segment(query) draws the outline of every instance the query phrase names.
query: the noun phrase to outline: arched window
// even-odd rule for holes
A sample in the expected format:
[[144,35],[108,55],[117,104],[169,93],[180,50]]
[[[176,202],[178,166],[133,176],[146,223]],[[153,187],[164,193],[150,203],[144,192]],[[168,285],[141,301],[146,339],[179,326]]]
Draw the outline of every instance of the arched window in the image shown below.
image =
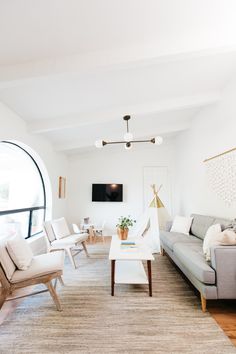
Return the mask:
[[6,236],[10,236],[16,232],[20,232],[24,238],[28,238],[41,232],[42,232],[42,225],[45,218],[46,206],[46,199],[45,186],[41,172],[37,163],[30,153],[16,143],[6,141],[2,141],[0,144],[0,237]]

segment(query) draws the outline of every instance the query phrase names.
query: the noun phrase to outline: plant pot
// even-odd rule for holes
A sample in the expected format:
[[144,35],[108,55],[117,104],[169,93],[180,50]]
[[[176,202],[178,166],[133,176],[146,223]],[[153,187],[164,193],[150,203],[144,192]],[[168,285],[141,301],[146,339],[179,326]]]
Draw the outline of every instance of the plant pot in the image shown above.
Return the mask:
[[128,232],[129,230],[128,228],[122,229],[118,227],[117,230],[118,237],[122,240],[127,240],[128,236]]

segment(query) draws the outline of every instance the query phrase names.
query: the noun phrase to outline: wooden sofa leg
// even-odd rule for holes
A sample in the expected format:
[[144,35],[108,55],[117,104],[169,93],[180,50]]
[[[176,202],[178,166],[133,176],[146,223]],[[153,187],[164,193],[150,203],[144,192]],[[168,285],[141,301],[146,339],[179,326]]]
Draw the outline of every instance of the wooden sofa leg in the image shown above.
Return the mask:
[[206,309],[207,301],[201,293],[201,302],[202,312],[206,312]]
[[165,255],[165,251],[163,247],[161,245],[160,247],[160,252],[161,256],[164,256]]

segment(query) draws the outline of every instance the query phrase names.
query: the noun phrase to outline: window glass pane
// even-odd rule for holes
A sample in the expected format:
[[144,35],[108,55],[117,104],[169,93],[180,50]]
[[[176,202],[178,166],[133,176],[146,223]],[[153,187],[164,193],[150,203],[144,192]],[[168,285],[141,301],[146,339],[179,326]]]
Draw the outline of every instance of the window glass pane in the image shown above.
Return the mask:
[[29,216],[29,212],[24,212],[20,213],[3,215],[0,216],[0,237],[7,237],[11,236],[16,233],[17,233],[21,234],[25,239],[28,235]]
[[44,220],[44,211],[43,209],[41,210],[34,210],[32,214],[31,229],[31,235],[33,235],[42,231],[42,227]]
[[37,168],[31,157],[22,149],[14,145],[6,143],[1,143],[0,148],[0,211],[26,208],[34,206],[44,206],[44,191],[41,177]]

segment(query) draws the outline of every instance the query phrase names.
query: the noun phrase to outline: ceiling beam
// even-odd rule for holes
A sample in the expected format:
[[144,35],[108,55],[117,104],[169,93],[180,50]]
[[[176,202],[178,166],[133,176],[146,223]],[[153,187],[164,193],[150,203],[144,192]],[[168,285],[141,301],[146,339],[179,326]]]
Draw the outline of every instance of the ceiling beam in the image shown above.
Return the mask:
[[166,53],[161,53],[155,45],[156,44],[150,45],[144,46],[138,46],[130,48],[125,48],[117,50],[102,51],[84,54],[53,58],[36,62],[27,62],[19,64],[0,66],[0,89],[4,88],[15,87],[29,80],[34,80],[41,77],[48,77],[52,75],[68,75],[69,73],[84,74],[94,72],[100,70],[110,70],[147,66],[160,63],[174,61],[190,59],[199,57],[220,55],[230,53],[236,53],[236,46],[224,47],[219,47],[208,49],[190,49],[180,52],[174,51]]
[[87,126],[102,123],[110,122],[119,119],[126,114],[129,114],[137,116],[144,116],[150,114],[172,111],[181,110],[198,107],[200,108],[217,102],[220,100],[220,93],[216,91],[217,92],[210,92],[203,94],[179,97],[156,102],[150,102],[143,104],[139,104],[132,106],[119,107],[115,109],[111,110],[93,113],[76,114],[59,117],[55,117],[52,119],[45,119],[32,121],[27,123],[28,131],[34,134],[39,134],[62,130]]

